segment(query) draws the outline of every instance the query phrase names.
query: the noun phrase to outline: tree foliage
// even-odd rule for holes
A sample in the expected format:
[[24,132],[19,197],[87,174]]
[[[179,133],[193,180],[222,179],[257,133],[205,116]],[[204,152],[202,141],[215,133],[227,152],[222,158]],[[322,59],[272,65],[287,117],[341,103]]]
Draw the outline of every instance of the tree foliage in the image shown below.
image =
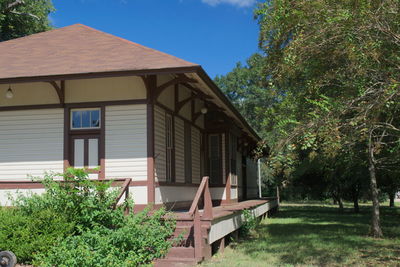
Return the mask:
[[51,0],[0,0],[0,41],[4,41],[48,30],[52,28],[48,16],[54,9],[53,5]]
[[[275,178],[276,184],[282,188],[319,186],[320,197],[329,196],[341,203],[342,199],[353,201],[357,212],[359,199],[367,197],[373,200],[371,232],[373,236],[382,236],[379,219],[379,184],[381,191],[390,194],[399,189],[398,182],[400,178],[396,169],[399,163],[400,129],[400,2],[396,0],[383,1],[371,0],[317,0],[313,1],[269,0],[259,5],[256,14],[260,27],[260,47],[263,53],[251,57],[245,66],[238,64],[234,70],[225,76],[215,78],[219,85],[267,141],[273,152],[268,160],[268,173]],[[311,195],[310,191],[304,190],[302,194]],[[319,177],[318,181],[310,182],[314,177]]]
[[276,88],[283,90],[283,94],[295,99],[295,111],[296,123],[292,123],[290,133],[281,136],[281,148],[294,143],[299,145],[302,150],[308,151],[310,155],[321,154],[333,160],[338,156],[356,150],[363,152],[366,159],[370,177],[371,191],[374,207],[371,231],[374,236],[382,236],[379,223],[379,207],[377,183],[377,169],[388,169],[397,165],[397,154],[399,145],[400,85],[399,77],[400,63],[400,23],[399,2],[395,0],[383,1],[362,0],[344,1],[333,1],[327,0],[305,1],[275,0],[266,2],[260,6],[256,13],[260,23],[260,46],[268,57],[264,67],[265,73]]

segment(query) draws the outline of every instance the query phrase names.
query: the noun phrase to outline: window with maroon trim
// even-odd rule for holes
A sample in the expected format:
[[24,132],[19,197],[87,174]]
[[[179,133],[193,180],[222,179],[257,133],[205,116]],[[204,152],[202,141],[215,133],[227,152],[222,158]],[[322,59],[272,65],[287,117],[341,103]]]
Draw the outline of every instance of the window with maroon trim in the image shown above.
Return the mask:
[[71,109],[70,112],[69,138],[70,142],[70,165],[76,168],[84,168],[93,173],[98,173],[97,169],[100,164],[100,158],[101,112],[101,108],[88,108],[86,109]]
[[71,130],[76,130],[95,129],[100,129],[101,125],[100,118],[100,114],[101,112],[99,108],[95,108],[97,109],[72,109],[71,112],[71,125],[70,123]]
[[78,168],[86,168],[92,170],[96,168],[100,165],[99,148],[99,136],[95,135],[72,135],[71,138],[72,150],[71,148],[72,154],[72,158],[71,162],[73,167]]

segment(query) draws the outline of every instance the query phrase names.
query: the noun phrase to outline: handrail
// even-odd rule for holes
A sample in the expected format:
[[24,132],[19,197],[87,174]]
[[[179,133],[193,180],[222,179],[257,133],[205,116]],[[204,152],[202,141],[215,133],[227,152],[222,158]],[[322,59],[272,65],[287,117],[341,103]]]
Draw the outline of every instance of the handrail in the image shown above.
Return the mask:
[[193,216],[195,212],[195,209],[198,208],[199,202],[202,195],[204,196],[204,203],[202,219],[211,219],[213,218],[212,209],[212,202],[211,195],[209,189],[209,183],[208,185],[209,178],[210,177],[206,176],[204,177],[203,177],[202,181],[198,189],[189,211],[189,215]]
[[113,206],[114,210],[115,209],[118,203],[124,194],[125,194],[126,200],[129,196],[129,186],[131,182],[132,179],[130,178],[126,178],[120,190],[120,192],[117,197]]

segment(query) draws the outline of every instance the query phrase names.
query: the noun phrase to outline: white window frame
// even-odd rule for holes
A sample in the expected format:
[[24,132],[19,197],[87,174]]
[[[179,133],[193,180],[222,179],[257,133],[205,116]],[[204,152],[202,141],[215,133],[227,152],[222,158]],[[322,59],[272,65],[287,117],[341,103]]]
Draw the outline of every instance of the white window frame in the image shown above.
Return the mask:
[[[76,131],[83,130],[100,129],[101,129],[101,108],[75,108],[70,110],[70,129]],[[75,112],[76,111],[99,111],[99,126],[97,127],[88,127],[74,128],[73,125],[73,112]],[[81,126],[82,124],[82,116],[81,118]],[[90,115],[91,117],[91,113],[89,113]],[[91,122],[91,118],[90,116],[90,120]]]

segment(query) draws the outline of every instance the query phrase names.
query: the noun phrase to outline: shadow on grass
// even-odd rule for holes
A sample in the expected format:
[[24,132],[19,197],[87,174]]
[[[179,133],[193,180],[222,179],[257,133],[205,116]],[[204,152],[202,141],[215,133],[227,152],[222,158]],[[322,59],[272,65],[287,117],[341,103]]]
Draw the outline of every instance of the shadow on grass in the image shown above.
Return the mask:
[[282,206],[280,210],[275,216],[259,226],[256,231],[256,236],[238,244],[237,247],[252,257],[260,258],[265,257],[266,262],[271,255],[279,258],[279,264],[331,266],[336,265],[371,265],[380,264],[397,265],[400,259],[398,255],[400,250],[400,228],[399,224],[400,218],[399,208],[382,208],[382,226],[386,239],[374,239],[367,236],[369,230],[370,214],[370,207],[363,206],[358,214],[352,213],[351,209],[346,209],[340,214],[337,208],[332,206],[320,206],[312,205],[292,206]]

